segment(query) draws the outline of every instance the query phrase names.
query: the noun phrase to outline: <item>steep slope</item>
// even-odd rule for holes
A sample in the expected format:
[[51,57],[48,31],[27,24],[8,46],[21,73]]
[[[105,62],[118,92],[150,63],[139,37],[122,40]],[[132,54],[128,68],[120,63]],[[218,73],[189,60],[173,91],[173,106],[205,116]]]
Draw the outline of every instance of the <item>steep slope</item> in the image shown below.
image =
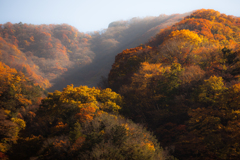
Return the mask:
[[101,76],[107,77],[107,75],[114,61],[116,54],[127,48],[135,47],[139,45],[148,41],[151,37],[156,35],[159,31],[159,30],[172,25],[177,22],[181,20],[190,13],[185,14],[177,14],[168,16],[166,15],[161,15],[157,17],[147,17],[142,19],[140,18],[134,18],[128,21],[122,21],[112,22],[107,29],[99,32],[95,32],[91,34],[92,38],[90,41],[91,45],[91,50],[95,53],[96,57],[94,58],[93,62],[89,64],[82,68],[75,68],[66,72],[66,74],[55,81],[52,82],[56,84],[48,90],[53,91],[56,89],[62,89],[62,87],[73,83],[75,85],[81,85],[96,86],[99,81]]
[[[191,56],[193,51],[197,52],[203,52],[204,49],[213,50],[218,48],[222,48],[225,46],[231,49],[236,50],[239,40],[239,19],[232,16],[227,16],[216,11],[212,10],[201,10],[194,13],[187,17],[182,21],[170,27],[168,27],[162,30],[153,38],[149,42],[142,46],[137,47],[133,49],[128,49],[117,55],[109,77],[110,84],[114,84],[110,87],[114,87],[115,80],[112,80],[112,78],[116,79],[120,78],[122,82],[115,84],[124,84],[124,80],[123,82],[122,79],[127,79],[132,77],[126,76],[129,72],[134,72],[129,68],[124,66],[126,62],[127,64],[127,60],[132,60],[132,58],[137,56],[138,60],[133,60],[138,62],[136,62],[136,66],[131,68],[139,67],[140,63],[145,61],[145,58],[151,58],[152,61],[156,61],[160,56],[164,56],[164,60],[168,62],[186,63],[188,62],[183,62],[187,55]],[[122,76],[118,76],[118,69],[122,70],[125,74]],[[178,34],[180,30],[179,38],[173,34],[175,34]],[[214,57],[208,57],[206,54],[204,58],[212,58]],[[113,75],[116,69],[117,76]],[[125,70],[119,66],[120,65],[126,68]],[[195,45],[194,43],[199,43],[199,46]],[[149,54],[148,51],[149,47],[154,49],[150,49]],[[139,58],[138,54],[144,56]],[[198,37],[202,39],[195,40]],[[181,50],[182,46],[185,50]],[[131,64],[131,66],[135,65],[135,64]],[[114,89],[118,91],[118,88]],[[202,13],[197,13],[201,11]],[[175,33],[172,31],[176,31]],[[189,41],[191,41],[189,45]],[[185,53],[178,53],[183,52]],[[198,54],[200,53],[193,53]]]
[[45,97],[44,93],[44,89],[37,85],[32,83],[23,73],[15,71],[17,69],[11,68],[0,61],[0,159],[4,159],[6,152],[11,148],[12,144],[16,143],[20,135],[20,131],[24,129],[27,126],[25,125],[30,123],[35,114],[34,111],[36,111],[41,101]]
[[146,160],[144,159],[156,160],[160,159],[173,160],[174,157],[168,154],[168,151],[162,148],[155,137],[143,127],[128,120],[118,114],[123,102],[121,96],[108,88],[103,90],[92,88],[88,88],[87,86],[73,87],[73,85],[65,87],[62,92],[56,91],[53,93],[48,93],[47,98],[44,94],[44,89],[30,81],[23,73],[0,62],[0,159],[8,160],[31,159],[80,159],[84,160],[89,159],[121,159]]
[[59,25],[29,25],[20,23],[18,24],[12,24],[9,22],[0,26],[1,59],[0,60],[10,66],[15,68],[19,71],[21,71],[29,76],[31,76],[33,80],[37,82],[42,86],[46,88],[51,87],[50,81],[56,78],[63,73],[67,71],[68,68],[76,67],[80,67],[85,65],[91,62],[94,57],[94,53],[89,49],[89,45],[88,40],[91,39],[91,36],[79,32],[71,26],[65,24]]
[[[19,24],[12,24],[9,22],[0,26],[1,47],[2,53],[0,59],[3,62],[32,77],[33,80],[45,88],[49,88],[52,84],[56,84],[48,90],[61,89],[67,85],[73,83],[77,85],[83,85],[96,86],[101,76],[107,76],[108,73],[114,60],[115,55],[126,48],[133,47],[145,42],[153,36],[161,29],[171,25],[177,22],[187,15],[187,13],[182,15],[177,14],[168,16],[166,15],[161,15],[158,17],[134,18],[128,21],[119,21],[111,23],[107,29],[97,32],[91,33],[91,35],[82,33],[73,27],[67,24],[55,25],[36,25],[17,23]],[[66,75],[61,76],[64,72]]]
[[18,143],[13,144],[8,153],[10,159],[67,159],[78,160],[101,159],[122,159],[143,160],[147,159],[152,160],[168,160],[173,160],[175,157],[168,155],[167,151],[161,148],[155,137],[143,127],[132,122],[119,115],[118,112],[121,108],[122,102],[122,98],[119,94],[112,92],[109,88],[102,90],[85,86],[75,87],[68,85],[62,92],[58,91],[49,94],[42,102],[31,125],[26,126],[26,130],[23,132],[22,137],[19,138]]
[[189,16],[185,17],[182,21],[162,30],[145,45],[141,45],[135,48],[127,49],[117,55],[114,63],[108,77],[109,84],[112,89],[124,96],[125,104],[121,113],[137,122],[140,122],[152,129],[163,145],[169,147],[174,146],[175,150],[174,155],[180,159],[239,159],[240,155],[238,151],[240,148],[237,142],[240,137],[238,123],[240,122],[239,115],[240,109],[238,105],[240,92],[239,87],[239,76],[240,50],[239,46],[240,24],[240,18],[219,13],[218,11],[202,9],[194,12]]
[[22,52],[14,45],[5,41],[1,36],[0,38],[0,61],[5,63],[10,66],[18,70],[23,72],[41,86],[46,88],[50,86],[49,80],[43,77],[39,73],[37,66],[26,58],[26,55]]

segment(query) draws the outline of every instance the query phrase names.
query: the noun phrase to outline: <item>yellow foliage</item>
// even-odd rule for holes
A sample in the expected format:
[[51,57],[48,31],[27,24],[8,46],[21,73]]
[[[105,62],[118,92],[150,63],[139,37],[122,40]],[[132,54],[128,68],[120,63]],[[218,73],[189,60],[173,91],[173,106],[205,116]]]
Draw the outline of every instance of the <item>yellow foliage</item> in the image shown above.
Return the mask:
[[72,85],[68,85],[65,89],[64,87],[62,94],[61,92],[60,101],[63,103],[76,103],[78,104],[87,102],[91,102],[96,101],[96,94],[97,96],[100,92],[100,90],[98,90],[93,87],[94,88],[89,88],[86,86],[75,87]]
[[103,130],[101,130],[100,133],[102,135],[104,135],[105,131]]
[[22,128],[23,130],[26,126],[26,124],[24,120],[19,118],[11,118],[11,119],[14,123],[18,124],[18,126],[19,132]]
[[207,86],[211,88],[210,89],[214,90],[218,91],[216,90],[221,90],[225,88],[224,85],[222,77],[218,77],[214,75],[215,76],[211,76],[208,80],[204,80],[205,82],[206,88]]
[[3,111],[7,114],[5,115],[8,115],[12,112],[9,110],[5,110]]
[[14,75],[17,73],[16,69],[13,69],[1,62],[0,63],[0,96],[2,92],[6,89],[8,85],[10,85],[14,78]]
[[164,41],[160,46],[160,55],[162,56],[172,63],[175,62],[183,64],[185,63],[189,63],[191,55],[190,53],[191,53],[198,48],[200,43],[202,43],[202,38],[198,36],[198,34],[189,30],[187,30],[183,29],[185,30],[180,30],[172,31],[171,33]]
[[113,111],[113,112],[117,113],[119,109],[120,111],[121,107],[114,102],[113,102],[109,100],[110,101],[108,101],[103,104],[101,104],[103,105],[99,108],[104,111],[109,111],[109,112]]
[[[186,42],[190,43],[189,42],[192,44],[197,44],[201,42],[202,40],[198,35],[197,33],[191,32],[193,31],[182,29],[184,30],[182,30],[178,31],[180,30],[172,31],[171,33],[167,39],[169,40],[169,39],[171,40],[176,39],[182,42],[182,44],[186,43]],[[181,47],[183,46],[178,46]]]
[[129,128],[129,127],[127,123],[126,124],[122,124],[122,125],[128,132]]
[[155,149],[153,142],[152,142],[147,139],[143,142],[141,142],[141,146],[144,147],[146,147],[149,151],[153,151],[154,153]]
[[4,143],[0,143],[0,152],[1,152],[5,153],[8,149],[9,145],[8,147],[8,144]]
[[23,103],[21,104],[31,105],[32,103],[32,101],[25,98],[24,98],[22,94],[15,94],[15,98],[19,100],[19,102]]
[[167,67],[163,67],[161,63],[154,64],[150,64],[147,62],[143,62],[140,67],[139,71],[136,73],[134,73],[134,76],[132,78],[132,83],[131,85],[136,87],[140,90],[142,90],[146,88],[148,84],[152,77],[158,76],[164,74],[166,71],[170,70],[170,67],[166,66]]
[[240,110],[232,110],[232,113],[240,114]]

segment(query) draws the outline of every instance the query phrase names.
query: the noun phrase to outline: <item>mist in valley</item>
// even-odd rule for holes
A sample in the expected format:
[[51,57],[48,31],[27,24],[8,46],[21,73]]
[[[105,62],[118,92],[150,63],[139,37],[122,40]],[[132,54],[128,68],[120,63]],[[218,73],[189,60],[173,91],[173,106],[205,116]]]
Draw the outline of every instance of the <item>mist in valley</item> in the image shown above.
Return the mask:
[[116,55],[125,49],[129,48],[133,48],[142,44],[146,42],[154,36],[162,29],[175,23],[181,20],[191,13],[184,13],[186,14],[162,15],[157,17],[135,18],[125,21],[116,21],[109,24],[108,28],[103,30],[90,33],[92,38],[89,42],[89,49],[93,52],[95,56],[92,60],[92,62],[84,66],[71,68],[66,72],[62,75],[55,79],[51,81],[53,85],[48,91],[60,90],[67,85],[73,84],[74,86],[85,85],[92,87],[105,87],[98,85],[101,80],[106,79],[113,63]]

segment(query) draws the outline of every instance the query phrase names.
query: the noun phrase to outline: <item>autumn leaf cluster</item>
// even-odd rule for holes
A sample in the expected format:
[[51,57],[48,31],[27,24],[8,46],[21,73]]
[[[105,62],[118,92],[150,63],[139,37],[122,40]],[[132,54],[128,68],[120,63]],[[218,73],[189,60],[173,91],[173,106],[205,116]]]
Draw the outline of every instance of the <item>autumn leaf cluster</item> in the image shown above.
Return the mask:
[[[10,151],[15,154],[10,154],[8,158],[15,159],[25,159],[29,158],[42,159],[122,159],[173,159],[173,157],[168,155],[167,151],[163,150],[159,145],[156,138],[144,128],[140,125],[135,124],[129,120],[126,119],[119,114],[123,100],[119,94],[112,92],[109,88],[102,90],[95,88],[88,88],[87,86],[73,87],[73,85],[68,85],[62,92],[58,91],[51,93],[44,99],[43,99],[39,109],[36,113],[36,117],[34,119],[34,123],[26,127],[24,136],[18,140],[18,144],[13,145]],[[29,154],[29,150],[33,151]]]
[[153,130],[156,135],[163,146],[168,147],[175,146],[174,156],[180,159],[239,159],[240,155],[240,151],[238,140],[240,137],[238,129],[239,117],[239,107],[238,103],[239,99],[239,60],[240,52],[239,43],[240,27],[240,18],[223,14],[217,11],[209,9],[202,9],[194,12],[179,22],[162,30],[145,45],[141,45],[135,48],[127,49],[118,54],[113,65],[108,77],[109,86],[115,91],[124,97],[124,103],[121,113],[125,116],[131,118],[134,122],[143,123]]

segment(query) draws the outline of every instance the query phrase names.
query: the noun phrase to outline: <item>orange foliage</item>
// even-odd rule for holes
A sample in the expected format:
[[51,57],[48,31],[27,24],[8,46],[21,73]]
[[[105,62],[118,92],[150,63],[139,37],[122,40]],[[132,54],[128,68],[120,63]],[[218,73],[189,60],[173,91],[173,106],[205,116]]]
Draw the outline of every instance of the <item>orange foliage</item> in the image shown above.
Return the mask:
[[[122,94],[127,105],[122,108],[128,110],[127,116],[133,117],[134,121],[147,123],[158,134],[159,140],[168,146],[172,145],[176,147],[175,155],[179,156],[179,159],[219,159],[238,159],[240,154],[239,149],[239,144],[235,141],[240,138],[238,129],[239,121],[239,76],[239,68],[240,18],[223,14],[211,9],[202,9],[194,12],[182,21],[162,30],[146,44],[154,48],[147,51],[140,47],[125,50],[116,56],[115,62],[112,66],[108,80],[110,87]],[[178,63],[179,68],[167,69],[170,66]],[[152,146],[146,142],[142,142],[142,147],[146,143],[150,147]],[[205,84],[209,80],[203,80],[210,78],[209,84]],[[172,88],[168,92],[168,87]],[[197,146],[196,150],[193,146]]]
[[[184,29],[189,29],[190,31],[194,31],[199,34],[204,36],[209,39],[213,39],[214,38],[218,40],[223,40],[225,36],[229,41],[231,39],[235,41],[240,41],[239,36],[238,36],[240,32],[239,27],[239,21],[237,17],[231,16],[226,16],[225,14],[221,14],[217,11],[210,9],[202,9],[194,12],[189,16],[188,16],[183,20],[178,23],[177,23],[171,27],[166,28],[162,30],[153,38],[149,41],[148,45],[155,46],[159,45],[159,44],[163,43],[165,37],[167,37],[172,31]],[[216,37],[215,34],[218,34]],[[219,36],[218,35],[221,35],[221,37]]]
[[51,37],[51,34],[50,33],[42,32],[42,33],[44,36]]
[[10,85],[11,81],[13,80],[14,76],[17,72],[15,69],[11,68],[3,63],[1,61],[0,64],[0,97],[2,93],[7,89],[8,85]]
[[[66,24],[58,25],[29,25],[20,23],[16,24],[7,23],[1,26],[0,33],[0,46],[2,47],[0,50],[0,60],[10,66],[25,73],[25,69],[27,70],[27,74],[31,75],[32,79],[39,84],[47,88],[51,86],[48,81],[53,79],[67,71],[67,67],[68,68],[75,64],[73,63],[80,64],[79,61],[81,61],[81,65],[84,65],[92,61],[87,60],[94,58],[87,56],[88,52],[82,52],[79,55],[79,49],[82,50],[89,47],[88,40],[91,39],[91,36],[81,33],[75,28]],[[30,67],[30,69],[25,67],[26,68],[19,69],[25,65]],[[67,54],[67,51],[71,51],[70,55]],[[55,61],[54,63],[50,63],[49,60]],[[54,65],[57,61],[59,65]],[[84,39],[84,42],[81,40]]]
[[80,112],[75,115],[81,122],[90,121],[93,119],[94,114],[96,111],[96,109],[95,108],[91,106],[86,106],[88,107],[84,107],[80,109]]
[[54,148],[58,149],[59,150],[60,150],[65,147],[65,146],[67,143],[67,141],[61,140],[56,139],[53,143]]
[[214,36],[215,39],[220,41],[225,40],[226,40],[226,37],[224,35],[216,34]]
[[30,39],[33,43],[34,41],[34,37],[32,36],[31,35]]
[[50,43],[52,42],[48,42],[47,44],[47,48],[52,48],[54,46]]

